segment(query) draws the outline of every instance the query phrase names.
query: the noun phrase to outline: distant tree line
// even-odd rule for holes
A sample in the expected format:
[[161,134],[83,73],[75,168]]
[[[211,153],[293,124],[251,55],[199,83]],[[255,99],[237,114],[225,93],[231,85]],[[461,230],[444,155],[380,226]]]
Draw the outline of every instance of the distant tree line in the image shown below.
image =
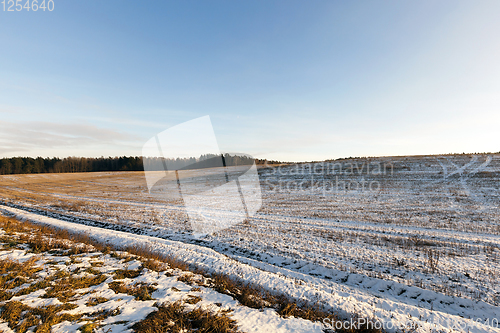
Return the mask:
[[[61,158],[23,157],[4,158],[0,159],[0,175],[12,174],[57,173],[92,172],[121,171],[144,171],[143,157],[121,156],[123,157],[102,157],[96,158],[74,157]],[[165,158],[148,158],[144,159],[148,170],[164,170],[165,165],[168,170],[185,169],[195,169],[221,166],[221,155],[206,154],[199,157],[163,159]],[[260,164],[266,163],[266,160],[255,160],[250,157],[236,155],[224,154],[224,159],[226,166],[247,165],[255,161]]]
[[198,158],[193,157],[187,158],[163,159],[165,158],[152,157],[144,158],[144,165],[147,170],[164,170],[197,169],[217,167],[228,166],[250,165],[254,163],[255,159],[251,157],[243,155],[232,155],[227,153],[222,155],[210,154],[202,155]]
[[124,157],[102,157],[96,158],[74,157],[60,158],[24,157],[2,158],[0,161],[0,174],[20,174],[43,173],[60,173],[83,172],[112,171],[138,171],[143,170],[142,159],[139,157]]

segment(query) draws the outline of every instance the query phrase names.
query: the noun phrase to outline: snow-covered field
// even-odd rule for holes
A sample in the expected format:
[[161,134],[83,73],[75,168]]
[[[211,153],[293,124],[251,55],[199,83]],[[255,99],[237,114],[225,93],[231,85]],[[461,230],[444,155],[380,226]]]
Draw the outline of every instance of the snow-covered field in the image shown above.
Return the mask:
[[[49,324],[52,332],[132,332],[137,330],[133,325],[144,319],[149,314],[158,310],[158,305],[181,303],[187,312],[200,308],[212,314],[226,316],[233,320],[241,332],[321,332],[320,326],[304,319],[279,316],[274,309],[260,310],[243,306],[230,296],[215,291],[204,276],[171,267],[159,261],[120,251],[100,251],[88,244],[54,238],[49,235],[43,235],[42,243],[63,243],[64,247],[56,246],[41,250],[34,250],[33,231],[15,232],[0,229],[0,268],[5,279],[0,280],[3,287],[1,297],[0,332],[42,332],[45,324]],[[142,237],[136,241],[128,235],[92,228],[86,232],[97,240],[106,240],[115,244],[136,246],[142,244],[153,245],[150,238]],[[82,231],[83,226],[75,229],[56,220],[44,218],[36,219],[44,224]],[[19,218],[30,219],[29,215],[11,210],[11,215],[16,214]],[[161,242],[154,247],[159,252],[170,244]]]
[[[277,290],[299,299],[306,299],[343,312],[378,319],[392,327],[410,320],[419,325],[418,332],[428,332],[434,329],[479,332],[499,332],[500,304],[499,269],[500,253],[500,217],[499,213],[500,155],[455,155],[341,160],[311,164],[301,164],[259,169],[263,200],[263,206],[256,215],[245,222],[202,239],[192,238],[188,219],[176,190],[171,192],[168,184],[151,194],[147,192],[143,173],[123,173],[28,175],[0,176],[0,186],[4,209],[21,217],[76,230],[80,228],[98,237],[118,242],[145,242],[200,267],[229,274],[271,290]],[[192,180],[203,175],[203,171],[192,171]]]

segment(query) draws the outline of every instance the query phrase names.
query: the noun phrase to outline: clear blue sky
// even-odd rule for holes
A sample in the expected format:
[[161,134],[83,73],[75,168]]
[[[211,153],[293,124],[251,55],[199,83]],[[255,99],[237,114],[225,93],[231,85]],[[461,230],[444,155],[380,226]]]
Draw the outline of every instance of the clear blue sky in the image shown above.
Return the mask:
[[500,151],[500,1],[172,1],[54,0],[55,7],[53,12],[0,12],[0,156],[95,156],[140,155],[142,145],[153,135],[177,124],[210,114],[221,151],[242,152],[263,158],[295,161],[360,156]]

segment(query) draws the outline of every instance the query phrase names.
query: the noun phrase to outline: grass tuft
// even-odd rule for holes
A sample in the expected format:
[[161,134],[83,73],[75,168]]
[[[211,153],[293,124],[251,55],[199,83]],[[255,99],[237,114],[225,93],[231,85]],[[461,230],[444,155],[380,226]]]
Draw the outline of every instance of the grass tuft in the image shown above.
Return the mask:
[[180,301],[174,303],[159,305],[158,310],[150,314],[143,320],[133,325],[134,332],[141,333],[148,333],[153,332],[157,333],[170,332],[224,333],[231,333],[238,332],[236,321],[232,319],[227,315],[227,311],[221,311],[218,313],[213,313],[203,309],[197,308],[192,311],[186,312],[185,307]]
[[132,285],[127,285],[122,282],[116,281],[110,283],[109,286],[115,293],[122,293],[134,296],[138,300],[145,301],[154,299],[150,296],[156,289],[155,287],[147,285],[143,283],[136,283]]

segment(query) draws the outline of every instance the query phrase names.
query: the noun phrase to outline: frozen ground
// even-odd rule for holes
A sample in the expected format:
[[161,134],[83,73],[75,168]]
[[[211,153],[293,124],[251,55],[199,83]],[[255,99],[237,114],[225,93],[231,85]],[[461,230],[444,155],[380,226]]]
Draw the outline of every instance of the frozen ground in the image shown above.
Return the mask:
[[[175,268],[161,262],[120,251],[99,252],[91,245],[43,236],[43,242],[62,241],[67,249],[56,247],[35,251],[33,245],[28,245],[31,232],[7,232],[0,227],[0,267],[8,278],[0,280],[3,287],[1,297],[0,332],[42,332],[42,323],[51,323],[50,332],[133,332],[133,325],[142,320],[149,314],[157,310],[159,304],[183,303],[186,312],[201,308],[214,314],[223,313],[235,320],[240,332],[321,332],[321,326],[300,318],[283,318],[273,309],[259,310],[243,306],[230,296],[215,291],[205,277]],[[104,232],[100,229],[94,228],[87,231],[97,239],[105,239],[115,243],[130,243],[130,236],[111,231]],[[55,220],[40,218],[39,222],[71,229],[75,227]],[[138,241],[152,246],[154,240],[143,238]],[[156,245],[159,252],[167,244]],[[19,213],[20,217],[29,218],[29,214]],[[51,312],[52,318],[42,314]],[[16,307],[22,310],[16,316]]]
[[[402,322],[409,314],[421,324],[421,331],[428,331],[438,318],[470,323],[475,320],[489,325],[474,326],[471,331],[496,331],[500,311],[499,266],[500,252],[499,195],[499,155],[457,155],[343,160],[326,163],[304,164],[259,169],[264,204],[256,215],[244,223],[199,240],[191,237],[188,220],[177,193],[167,183],[151,194],[147,193],[142,173],[119,173],[3,176],[0,181],[4,203],[62,219],[162,238],[182,247],[175,253],[193,262],[239,275],[242,269],[258,271],[241,276],[246,280],[311,300],[318,298],[327,305],[348,312],[358,312],[387,321]],[[220,265],[204,264],[213,255],[224,258]],[[189,257],[184,247],[196,249],[197,256]],[[192,172],[190,180],[201,177],[205,171]],[[300,281],[295,287],[287,285],[292,281]]]

